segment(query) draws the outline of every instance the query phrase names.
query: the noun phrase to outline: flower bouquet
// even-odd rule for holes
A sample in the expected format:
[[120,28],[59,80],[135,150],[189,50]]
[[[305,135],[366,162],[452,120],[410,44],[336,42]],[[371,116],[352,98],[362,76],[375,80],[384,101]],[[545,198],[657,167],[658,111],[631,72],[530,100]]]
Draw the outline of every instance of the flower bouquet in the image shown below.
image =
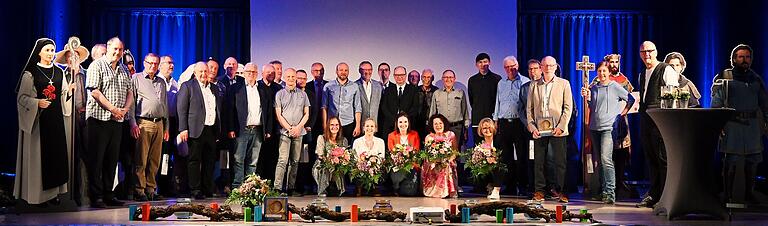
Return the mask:
[[471,152],[466,153],[464,157],[467,161],[465,163],[464,168],[470,170],[471,176],[475,181],[480,181],[484,178],[489,175],[493,172],[497,170],[506,170],[505,164],[500,162],[501,150],[499,150],[487,143],[483,143],[473,148]]
[[226,201],[228,203],[234,203],[239,204],[244,207],[251,207],[262,204],[265,197],[275,197],[279,194],[275,191],[270,189],[271,182],[269,180],[260,178],[260,176],[252,173],[246,177],[246,180],[237,188],[232,191]]
[[345,147],[341,146],[335,146],[322,157],[323,159],[321,166],[326,169],[330,170],[333,174],[337,176],[341,176],[345,175],[350,172],[354,167],[354,159],[351,150]]
[[401,172],[405,173],[410,172],[413,168],[414,164],[418,164],[418,154],[417,150],[414,150],[413,146],[405,144],[396,144],[392,150],[389,156],[389,164],[391,164],[393,172]]
[[422,152],[420,152],[419,157],[421,160],[425,160],[439,168],[447,165],[449,159],[456,153],[453,149],[451,140],[444,137],[438,136],[435,137],[431,136],[426,136],[424,144],[424,148]]
[[352,179],[356,180],[361,183],[366,190],[370,190],[378,183],[383,171],[382,168],[382,164],[383,160],[379,156],[375,155],[370,155],[364,152],[356,157],[356,161],[355,166],[352,170]]

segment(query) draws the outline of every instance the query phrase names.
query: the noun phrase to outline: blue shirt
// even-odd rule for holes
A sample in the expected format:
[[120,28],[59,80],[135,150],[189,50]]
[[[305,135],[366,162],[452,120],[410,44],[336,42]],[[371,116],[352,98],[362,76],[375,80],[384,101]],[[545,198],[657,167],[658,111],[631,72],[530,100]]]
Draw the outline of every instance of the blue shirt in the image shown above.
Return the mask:
[[512,81],[508,78],[504,78],[499,81],[497,87],[496,99],[494,112],[492,116],[494,120],[503,119],[509,119],[520,118],[519,109],[522,105],[520,97],[521,85],[530,81],[530,79],[519,74]]
[[607,85],[595,84],[590,87],[591,95],[589,102],[590,112],[590,120],[589,124],[590,130],[601,131],[612,129],[616,117],[620,114],[623,109],[620,108],[619,103],[622,100],[627,101],[627,105],[632,105],[635,100],[623,87],[614,81],[610,81]]
[[338,116],[342,126],[345,126],[355,122],[355,113],[361,113],[362,105],[360,99],[361,98],[357,84],[351,81],[347,80],[346,84],[343,85],[337,80],[330,81],[324,86],[323,91],[322,108],[326,108],[328,117],[329,118],[333,116]]

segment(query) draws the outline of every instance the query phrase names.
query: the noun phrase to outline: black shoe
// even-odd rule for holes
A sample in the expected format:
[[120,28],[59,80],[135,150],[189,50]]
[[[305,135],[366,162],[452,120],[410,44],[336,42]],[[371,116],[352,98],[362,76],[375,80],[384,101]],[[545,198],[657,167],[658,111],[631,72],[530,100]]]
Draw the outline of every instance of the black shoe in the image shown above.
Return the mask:
[[111,198],[113,199],[105,200],[104,203],[108,206],[123,206],[124,204],[124,202],[120,201],[115,198]]
[[197,200],[202,200],[206,199],[206,196],[201,193],[202,192],[196,191],[198,192],[192,192],[192,197]]
[[91,199],[90,207],[93,208],[106,208],[106,204],[104,203],[102,199]]
[[644,207],[649,208],[653,208],[654,204],[656,203],[651,196],[646,196],[640,203],[636,204],[636,207],[639,208]]
[[56,205],[54,206],[61,204],[61,200],[57,197],[54,198],[46,202],[47,203],[51,205]]
[[134,195],[134,196],[133,200],[139,202],[143,202],[151,200],[148,198],[149,197],[143,194],[139,194],[141,195]]
[[165,197],[159,194],[149,193],[147,197],[149,200],[150,201],[157,201],[164,200],[165,198]]
[[290,195],[293,197],[302,197],[303,195],[301,192],[293,191],[289,193],[291,194]]

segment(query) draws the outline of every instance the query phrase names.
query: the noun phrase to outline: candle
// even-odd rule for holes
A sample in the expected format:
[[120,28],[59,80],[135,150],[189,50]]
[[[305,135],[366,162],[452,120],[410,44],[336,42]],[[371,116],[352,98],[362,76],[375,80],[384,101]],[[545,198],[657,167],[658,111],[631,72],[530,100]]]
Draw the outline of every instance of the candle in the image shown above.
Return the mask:
[[503,218],[504,220],[503,213],[504,211],[500,209],[497,209],[496,212],[496,223],[503,223]]
[[342,210],[340,205],[336,205],[335,207],[335,211],[337,212],[341,212],[341,210]]
[[142,221],[149,221],[150,213],[150,204],[148,203],[143,203],[141,209],[142,207]]
[[292,221],[292,214],[289,210],[288,213],[288,217],[287,218],[289,222]]
[[129,221],[135,221],[134,216],[137,210],[137,205],[129,205]]
[[456,215],[457,213],[457,205],[455,204],[451,204],[450,207],[450,214],[452,215]]
[[513,223],[514,217],[514,208],[510,207],[506,208],[506,219],[507,223]]
[[253,218],[253,213],[251,208],[249,207],[245,207],[243,208],[244,212],[244,222],[248,222],[253,221],[252,216]]
[[358,205],[354,204],[351,207],[351,222],[358,222]]
[[562,205],[558,205],[557,207],[556,205],[556,223],[562,223],[563,215],[563,207]]
[[463,207],[461,211],[462,217],[462,223],[470,223],[470,211],[469,207]]
[[219,207],[218,203],[214,202],[210,204],[211,210],[212,208],[213,213],[218,213]]
[[253,213],[254,221],[257,222],[261,222],[262,220],[262,216],[263,210],[262,212],[262,207],[257,205],[257,206],[254,207]]

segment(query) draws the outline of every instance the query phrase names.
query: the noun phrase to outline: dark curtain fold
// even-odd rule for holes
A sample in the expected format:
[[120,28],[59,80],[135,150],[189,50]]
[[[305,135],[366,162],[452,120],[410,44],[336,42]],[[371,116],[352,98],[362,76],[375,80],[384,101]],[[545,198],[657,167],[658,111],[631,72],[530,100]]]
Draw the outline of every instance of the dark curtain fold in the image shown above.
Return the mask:
[[91,38],[104,44],[109,38],[117,36],[125,43],[125,49],[130,49],[136,58],[136,67],[138,72],[144,68],[142,62],[145,54],[151,52],[161,55],[170,55],[174,58],[175,64],[174,77],[178,77],[188,66],[198,61],[213,57],[218,60],[221,66],[226,58],[231,56],[237,58],[239,62],[246,62],[250,59],[249,38],[250,31],[248,14],[233,10],[205,9],[186,9],[182,11],[178,9],[117,9],[98,11],[98,15],[94,15],[91,28]]
[[[576,120],[576,129],[570,132],[575,136],[578,147],[581,147],[582,125],[582,98],[580,98],[580,90],[582,86],[581,71],[576,71],[576,62],[581,61],[583,55],[590,56],[590,62],[599,63],[605,55],[612,53],[622,54],[620,71],[629,78],[633,85],[637,88],[637,74],[645,69],[639,58],[638,48],[643,40],[654,40],[656,33],[654,29],[655,20],[653,15],[645,13],[616,11],[547,11],[540,12],[522,13],[519,19],[519,39],[518,48],[521,56],[538,59],[548,55],[553,56],[561,66],[562,77],[570,81],[575,100],[574,107],[578,108],[579,115],[571,120]],[[640,147],[639,138],[633,136],[633,153]],[[632,167],[633,174],[643,175],[642,168]],[[642,161],[641,154],[633,154],[633,163]],[[569,176],[580,176],[581,172],[569,172]],[[636,126],[632,126],[632,134],[639,134]],[[631,118],[630,125],[637,125],[638,121]],[[590,81],[595,77],[596,73],[590,72]],[[521,64],[526,66],[525,59],[521,59]]]

